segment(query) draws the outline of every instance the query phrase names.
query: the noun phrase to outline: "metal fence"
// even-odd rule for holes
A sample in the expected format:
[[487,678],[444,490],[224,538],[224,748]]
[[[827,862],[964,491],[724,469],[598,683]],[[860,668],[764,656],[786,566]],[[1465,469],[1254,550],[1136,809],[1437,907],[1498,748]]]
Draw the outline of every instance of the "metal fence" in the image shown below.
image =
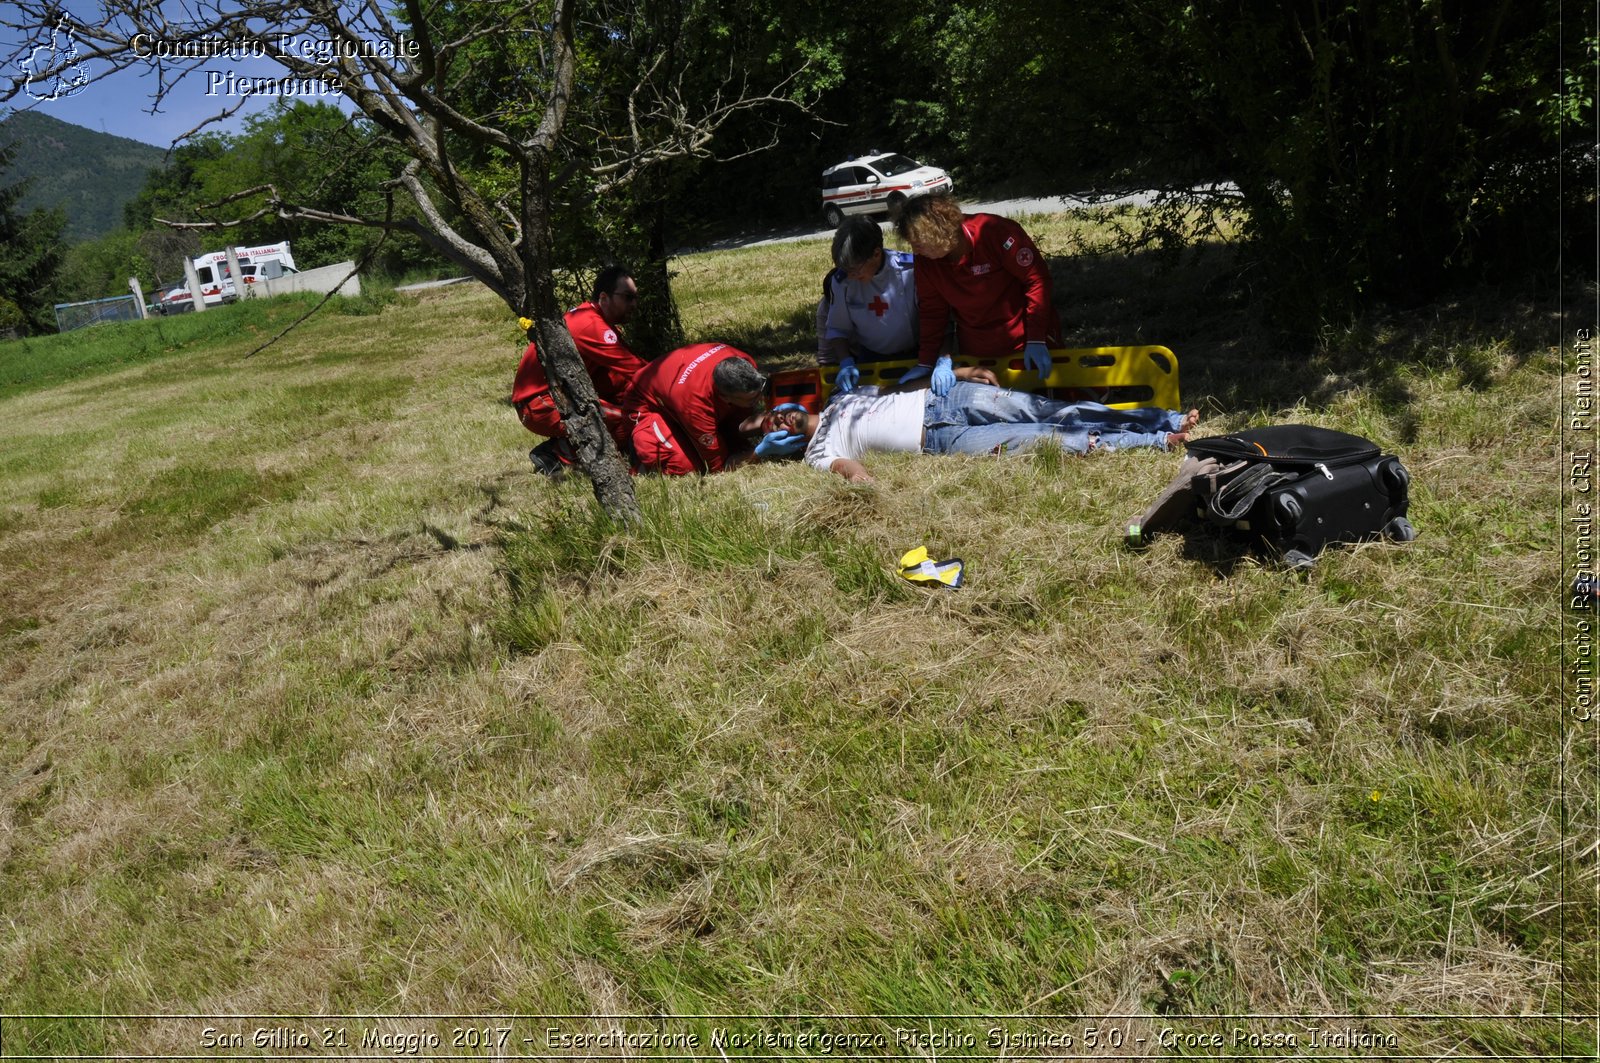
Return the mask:
[[59,333],[91,325],[115,321],[139,320],[141,316],[139,307],[132,294],[76,303],[55,304],[54,309]]

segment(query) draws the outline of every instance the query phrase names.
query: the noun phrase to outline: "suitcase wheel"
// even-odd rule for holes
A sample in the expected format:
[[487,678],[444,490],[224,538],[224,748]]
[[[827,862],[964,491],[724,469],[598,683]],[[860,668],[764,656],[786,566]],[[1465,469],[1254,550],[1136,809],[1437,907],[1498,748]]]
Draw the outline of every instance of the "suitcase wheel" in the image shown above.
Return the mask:
[[1416,537],[1415,529],[1405,517],[1396,517],[1387,524],[1384,529],[1385,536],[1396,541],[1403,542],[1413,541]]
[[1282,560],[1288,568],[1294,571],[1309,571],[1314,565],[1314,556],[1297,549],[1290,549],[1283,553]]
[[1290,494],[1286,493],[1277,496],[1274,502],[1275,516],[1281,528],[1295,528],[1299,523],[1304,512],[1297,498]]
[[1406,498],[1410,481],[1409,473],[1398,460],[1393,460],[1384,465],[1383,478],[1391,498]]

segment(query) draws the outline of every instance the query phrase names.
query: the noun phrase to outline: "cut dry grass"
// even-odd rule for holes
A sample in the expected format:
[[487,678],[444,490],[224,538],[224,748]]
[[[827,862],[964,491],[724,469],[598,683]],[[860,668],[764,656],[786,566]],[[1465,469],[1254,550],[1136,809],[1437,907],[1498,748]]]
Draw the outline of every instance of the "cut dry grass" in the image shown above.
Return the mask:
[[[551,1014],[1109,1014],[1125,1045],[1076,1045],[1082,1054],[1154,1054],[1161,1029],[1211,1030],[1203,1015],[1266,1012],[1396,1035],[1403,1054],[1592,1052],[1592,1037],[1548,1015],[1594,1008],[1594,807],[1560,785],[1595,769],[1593,743],[1558,731],[1556,360],[1511,324],[1440,347],[1415,320],[1372,331],[1382,364],[1363,365],[1334,343],[1298,354],[1229,347],[1221,321],[1183,313],[1205,284],[1184,273],[1119,337],[1099,292],[1145,267],[1111,260],[1062,266],[1079,284],[1083,342],[1155,339],[1180,351],[1188,396],[1209,396],[1207,428],[1292,417],[1362,432],[1400,452],[1413,472],[1417,543],[1333,550],[1301,577],[1209,540],[1170,538],[1137,555],[1119,548],[1115,531],[1171,476],[1173,455],[875,461],[876,485],[854,488],[799,466],[764,465],[704,481],[639,480],[646,527],[622,533],[598,517],[583,485],[536,479],[504,396],[520,350],[510,316],[486,294],[455,289],[364,317],[322,317],[249,363],[239,334],[0,398],[0,895],[7,897],[0,984],[8,1013],[509,1012]],[[824,244],[699,256],[678,264],[685,321],[694,338],[732,339],[772,359],[800,357]],[[5,1020],[6,1051],[193,1053],[199,1022]],[[892,561],[916,544],[968,563],[967,587],[933,592],[895,579]],[[893,1021],[817,1022],[795,1029],[893,1034]],[[1030,221],[1048,246],[1073,223]],[[986,1022],[949,1020],[984,1045]]]

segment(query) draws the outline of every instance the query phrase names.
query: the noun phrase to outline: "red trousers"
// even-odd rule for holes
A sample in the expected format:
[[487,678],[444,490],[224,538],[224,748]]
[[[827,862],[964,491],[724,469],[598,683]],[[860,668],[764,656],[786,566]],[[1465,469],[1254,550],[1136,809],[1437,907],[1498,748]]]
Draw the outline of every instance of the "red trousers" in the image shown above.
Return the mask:
[[651,412],[637,413],[638,420],[631,428],[632,445],[640,470],[670,475],[691,475],[702,471],[691,445],[687,445],[674,433],[673,426],[659,414]]
[[[536,396],[526,403],[519,411],[520,422],[531,432],[548,438],[566,439],[567,431],[551,396],[547,392]],[[598,402],[607,429],[626,455],[631,428],[625,421],[621,409],[600,398]]]

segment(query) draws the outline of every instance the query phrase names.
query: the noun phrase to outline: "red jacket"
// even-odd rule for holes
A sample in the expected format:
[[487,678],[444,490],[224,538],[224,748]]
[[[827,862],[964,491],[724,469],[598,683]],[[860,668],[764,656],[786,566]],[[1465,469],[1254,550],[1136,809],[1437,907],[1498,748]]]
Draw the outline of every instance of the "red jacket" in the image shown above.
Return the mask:
[[[587,301],[566,314],[564,320],[593,383],[598,396],[603,402],[620,407],[633,380],[647,363],[624,344],[613,327],[607,324],[593,303]],[[513,404],[519,408],[527,402],[549,391],[548,381],[533,344],[529,343],[518,369],[513,388]]]
[[637,376],[624,408],[630,421],[652,412],[663,416],[686,453],[694,453],[703,473],[719,472],[730,455],[749,448],[738,430],[739,422],[752,411],[731,407],[716,396],[712,376],[715,366],[730,356],[755,364],[750,355],[725,344],[704,343],[681,348],[651,363]]
[[935,362],[951,311],[955,314],[960,354],[969,358],[995,358],[1014,352],[1036,339],[1057,346],[1061,341],[1061,325],[1051,301],[1052,283],[1047,267],[1029,235],[1015,221],[988,214],[964,215],[963,227],[973,248],[955,264],[918,255],[914,263],[920,319],[920,363],[930,366]]

